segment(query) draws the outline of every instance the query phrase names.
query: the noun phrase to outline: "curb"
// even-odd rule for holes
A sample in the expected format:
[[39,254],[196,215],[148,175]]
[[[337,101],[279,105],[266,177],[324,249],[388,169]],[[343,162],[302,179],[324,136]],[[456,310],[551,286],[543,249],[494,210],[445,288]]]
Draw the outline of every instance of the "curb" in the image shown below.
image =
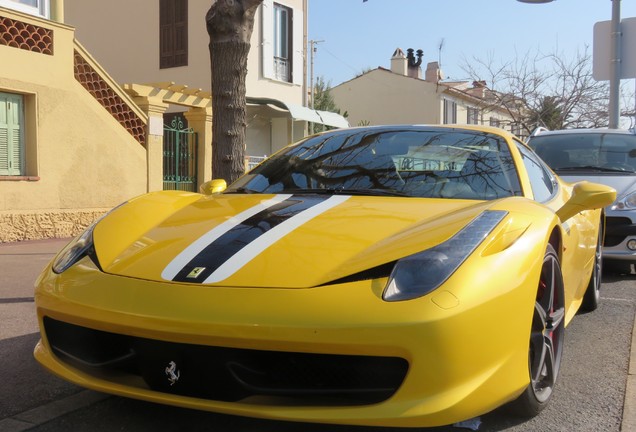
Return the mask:
[[632,334],[630,356],[626,388],[625,393],[623,413],[621,427],[621,432],[636,431],[636,320],[635,318]]

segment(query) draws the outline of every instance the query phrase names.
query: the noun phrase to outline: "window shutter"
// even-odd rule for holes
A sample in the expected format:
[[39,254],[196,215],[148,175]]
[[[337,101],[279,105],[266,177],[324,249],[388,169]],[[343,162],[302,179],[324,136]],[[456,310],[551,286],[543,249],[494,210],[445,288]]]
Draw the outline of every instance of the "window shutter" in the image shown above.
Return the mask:
[[172,54],[174,50],[173,44],[174,38],[174,29],[171,18],[174,14],[174,9],[173,11],[174,4],[172,0],[160,0],[160,68],[169,68],[174,66],[174,57]]
[[9,161],[8,133],[7,108],[8,102],[6,98],[3,94],[0,94],[0,175],[9,175]]
[[160,68],[169,68],[179,66],[186,66],[188,62],[188,15],[187,0],[160,0]]
[[175,36],[174,43],[174,50],[175,64],[178,66],[186,66],[188,62],[188,4],[187,0],[177,0],[174,7],[175,11],[174,22],[174,32]]
[[23,175],[24,159],[23,138],[21,128],[23,122],[22,105],[22,100],[20,96],[16,95],[0,94],[0,175]]
[[303,64],[304,56],[303,35],[304,34],[303,29],[304,25],[303,14],[302,10],[294,9],[292,15],[293,24],[292,37],[292,83],[298,85],[302,85],[304,77]]
[[262,18],[262,32],[261,51],[262,73],[264,78],[273,78],[274,74],[273,33],[274,35],[273,17],[273,0],[264,0],[262,4],[261,16]]

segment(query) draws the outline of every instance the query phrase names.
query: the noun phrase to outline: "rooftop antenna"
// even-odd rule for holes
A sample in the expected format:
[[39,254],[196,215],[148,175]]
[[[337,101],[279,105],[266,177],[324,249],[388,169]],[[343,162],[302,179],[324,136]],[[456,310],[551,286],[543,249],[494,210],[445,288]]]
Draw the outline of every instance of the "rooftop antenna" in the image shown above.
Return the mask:
[[438,64],[441,69],[442,64],[441,59],[442,52],[444,45],[445,40],[442,38],[439,43],[438,46]]

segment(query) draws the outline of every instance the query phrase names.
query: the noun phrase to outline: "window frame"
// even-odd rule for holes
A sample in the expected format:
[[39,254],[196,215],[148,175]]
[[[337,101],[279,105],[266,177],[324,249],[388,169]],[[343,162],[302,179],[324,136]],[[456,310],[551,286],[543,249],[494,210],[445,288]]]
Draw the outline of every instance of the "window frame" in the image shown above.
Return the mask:
[[[4,116],[0,113],[0,141],[6,136],[6,143],[0,142],[0,161],[6,158],[6,167],[0,165],[0,177],[26,176],[26,168],[25,123],[25,99],[23,95],[12,93],[0,92],[0,102],[6,103],[7,109]],[[18,111],[17,116],[17,124],[12,122],[9,110],[12,106],[16,107]],[[17,140],[13,139],[16,128],[18,132]],[[17,141],[17,148],[14,147]]]
[[[530,184],[532,195],[534,200],[541,203],[546,203],[555,198],[559,189],[559,184],[556,177],[548,166],[536,154],[533,150],[516,140],[514,140],[520,154],[528,180]],[[526,163],[527,159],[528,160],[536,165],[541,169],[543,177],[549,180],[551,190],[549,196],[545,199],[540,201],[537,198],[535,191],[535,186],[536,182],[533,182],[534,177],[530,175],[530,171]],[[543,185],[547,187],[549,185],[543,180]]]
[[443,98],[443,124],[453,124],[457,123],[457,102],[451,99]]
[[0,6],[26,13],[31,15],[43,17],[49,19],[50,17],[50,0],[34,0],[37,2],[37,6],[31,6],[23,3],[18,0],[0,0]]
[[478,125],[479,123],[479,108],[469,106],[468,108],[467,106],[467,124]]
[[[165,69],[177,67],[187,66],[189,54],[188,45],[188,0],[160,0],[159,7],[159,65],[160,69]],[[184,16],[180,17],[179,12]]]
[[[294,31],[293,20],[293,9],[287,6],[277,3],[273,3],[272,14],[273,12],[273,25],[272,46],[273,78],[280,81],[288,82],[292,82],[293,72],[293,52],[294,48],[293,43],[293,35]],[[286,61],[286,69],[282,65],[282,61]]]

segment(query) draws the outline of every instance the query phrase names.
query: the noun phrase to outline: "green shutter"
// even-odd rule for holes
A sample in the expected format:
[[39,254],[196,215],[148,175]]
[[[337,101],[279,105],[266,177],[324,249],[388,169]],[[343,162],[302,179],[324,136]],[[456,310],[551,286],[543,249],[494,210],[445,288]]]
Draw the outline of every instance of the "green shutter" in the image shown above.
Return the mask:
[[24,175],[24,149],[22,128],[23,124],[23,105],[22,96],[3,93],[0,93],[0,175]]

